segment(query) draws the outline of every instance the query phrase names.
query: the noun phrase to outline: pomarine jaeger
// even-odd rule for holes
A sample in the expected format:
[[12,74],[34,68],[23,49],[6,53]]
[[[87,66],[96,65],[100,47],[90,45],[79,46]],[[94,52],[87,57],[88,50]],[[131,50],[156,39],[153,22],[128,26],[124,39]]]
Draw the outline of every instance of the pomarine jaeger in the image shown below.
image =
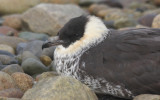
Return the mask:
[[46,48],[52,46],[57,45],[57,46],[54,52],[54,63],[56,67],[57,72],[62,75],[71,76],[77,79],[88,86],[92,89],[97,93],[107,94],[122,98],[126,98],[130,99],[137,95],[142,94],[160,94],[160,29],[145,28],[124,30],[109,30],[99,18],[94,16],[82,16],[71,19],[68,23],[67,22],[64,26],[58,33],[57,36],[49,38],[49,42],[43,44],[42,48]]

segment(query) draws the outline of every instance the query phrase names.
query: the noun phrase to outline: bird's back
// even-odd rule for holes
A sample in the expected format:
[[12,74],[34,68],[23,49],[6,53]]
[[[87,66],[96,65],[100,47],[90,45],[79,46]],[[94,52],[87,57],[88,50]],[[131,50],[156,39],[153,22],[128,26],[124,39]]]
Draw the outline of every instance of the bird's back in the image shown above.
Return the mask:
[[[148,93],[155,94],[160,94],[160,29],[131,29],[129,30],[119,31],[111,30],[105,40],[97,45],[92,47],[81,56],[80,63],[80,68],[85,71],[88,75],[93,76],[96,78],[99,77],[104,79],[114,86],[119,86],[125,90],[126,89],[130,92],[123,92],[127,94],[127,93],[131,92],[132,96],[134,96],[140,94]],[[81,65],[84,65],[85,62],[85,67]],[[128,98],[130,97],[125,97]]]

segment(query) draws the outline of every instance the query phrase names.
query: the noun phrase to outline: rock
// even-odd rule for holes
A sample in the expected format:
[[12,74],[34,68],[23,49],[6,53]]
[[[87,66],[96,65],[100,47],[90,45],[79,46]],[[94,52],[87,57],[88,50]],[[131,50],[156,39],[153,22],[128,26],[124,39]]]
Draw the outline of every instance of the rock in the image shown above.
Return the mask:
[[41,55],[43,56],[40,56],[40,59],[42,63],[46,66],[49,66],[51,64],[52,60],[51,58],[45,55]]
[[13,57],[12,57],[5,55],[0,55],[0,61],[3,65],[16,64],[19,62]]
[[39,40],[35,40],[35,41],[28,42],[26,48],[25,46],[24,51],[29,51],[35,55],[35,56],[40,57],[42,53],[42,46],[44,42],[44,41]]
[[[21,98],[22,97],[24,93],[19,89],[13,88],[9,88],[11,89],[7,89],[0,91],[0,96],[3,97],[16,98]],[[7,98],[7,100],[8,100],[8,99]]]
[[51,72],[44,72],[41,74],[36,76],[36,81],[39,81],[43,79],[47,79],[46,78],[58,76],[58,73],[53,71]]
[[57,76],[59,77],[52,77],[45,79],[44,79],[40,81],[31,89],[26,92],[22,98],[22,99],[37,100],[98,100],[94,92],[92,91],[86,86],[77,80],[73,78],[69,77],[61,76]]
[[154,14],[160,14],[160,8],[156,8],[158,9],[148,10],[143,13],[143,15]]
[[139,25],[136,25],[136,28],[151,28],[146,26],[141,25],[137,24]]
[[122,7],[127,8],[131,5],[128,4],[131,4],[135,2],[139,2],[139,4],[142,4],[147,2],[149,0],[119,0],[119,2],[124,6]]
[[1,70],[7,66],[8,65],[2,65],[0,62],[0,70]]
[[9,65],[2,69],[1,71],[8,73],[10,75],[11,75],[16,72],[24,72],[22,68],[23,67],[21,67],[17,64],[12,64],[10,65]]
[[0,27],[3,23],[4,21],[4,19],[0,17]]
[[111,12],[113,13],[110,13],[110,10],[108,14],[106,14],[105,18],[103,19],[107,21],[114,20],[112,21],[118,20],[124,18],[122,19],[127,18],[128,18],[128,15],[123,12],[118,10],[119,11],[116,11],[112,12],[112,9]]
[[120,28],[127,27],[135,26],[136,24],[134,20],[127,18],[122,18],[118,20],[116,20],[114,24],[115,28],[119,28],[118,29]]
[[35,55],[36,56],[40,57],[42,52],[42,46],[44,42],[44,41],[39,40],[35,40],[35,41],[28,42],[26,48],[25,46],[24,51],[29,51]]
[[107,28],[115,28],[114,25],[114,21],[104,21],[106,20],[103,21],[104,23]]
[[153,19],[152,28],[160,28],[160,14],[159,14]]
[[4,72],[0,71],[0,91],[11,88],[15,88],[16,86],[14,82],[14,81],[10,75]]
[[7,0],[0,0],[0,14],[8,14],[17,13],[21,13],[34,6],[38,4],[39,2],[39,0],[22,0],[24,1],[18,0],[11,0],[13,1]]
[[56,46],[51,46],[53,47],[45,48],[43,49],[42,54],[43,55],[49,56],[51,59],[55,59],[53,58],[54,56],[54,52],[56,48]]
[[121,10],[116,8],[110,8],[106,9],[98,11],[96,15],[103,18],[107,15],[113,12],[121,12]]
[[22,42],[26,42],[26,40],[16,37],[4,36],[0,36],[0,44],[5,44],[9,45],[15,49],[16,49],[17,45]]
[[10,98],[4,97],[0,97],[0,100],[20,100],[22,99],[14,98]]
[[122,4],[118,1],[120,0],[80,0],[79,4],[82,6],[88,6],[92,4],[103,4],[107,5],[111,7],[123,8]]
[[56,35],[60,28],[61,29],[64,25],[64,24],[70,20],[70,19],[81,15],[86,13],[79,7],[79,6],[71,4],[62,5],[56,4],[41,4],[37,6],[33,8],[32,8],[24,13],[22,17],[23,21],[24,28],[27,30],[28,29],[34,32],[39,33],[46,33],[50,35]]
[[34,54],[29,51],[24,51],[21,56],[22,61],[24,62],[26,59],[31,58],[38,60],[39,60]]
[[26,49],[27,43],[19,43],[16,48],[16,53],[18,54],[22,54],[24,50],[25,47]]
[[10,36],[17,36],[18,31],[10,27],[6,26],[0,26],[0,33]]
[[144,94],[136,96],[133,100],[160,100],[160,95],[147,94]]
[[21,65],[25,73],[29,74],[30,75],[39,74],[43,72],[46,72],[48,70],[46,66],[45,68],[45,65],[44,65],[39,61],[35,59],[31,58],[26,59],[23,63],[22,61],[22,65]]
[[150,27],[152,26],[152,24],[154,17],[158,14],[147,14],[149,15],[145,15],[139,18],[138,23],[139,21],[139,24]]
[[117,30],[123,30],[121,31],[125,30],[136,29],[136,27],[123,27],[125,28],[120,28]]
[[157,8],[153,5],[145,3],[141,3],[138,1],[136,2],[134,2],[130,3],[129,7],[130,6],[129,8],[134,9],[138,11],[142,12],[153,9],[155,9]]
[[111,95],[100,94],[96,94],[98,98],[98,100],[132,100],[130,99],[119,98]]
[[15,50],[10,46],[5,44],[0,44],[0,50],[7,51],[13,54],[15,54]]
[[42,41],[48,40],[48,38],[49,36],[43,33],[39,33],[27,32],[20,32],[19,35],[19,37],[24,39],[27,40],[44,40]]
[[3,20],[4,18],[3,25],[11,27],[17,30],[20,30],[22,25],[21,16],[20,14],[15,14],[11,15],[5,16],[4,15]]
[[74,3],[76,4],[80,1],[78,0],[40,0],[42,4],[43,3],[50,3],[59,4],[63,4]]
[[109,9],[110,8],[106,5],[102,4],[93,4],[88,8],[90,9],[88,9],[90,13],[97,15],[98,15],[99,10],[100,11]]
[[79,3],[79,5],[84,6],[88,6],[92,4],[98,3],[99,1],[103,1],[101,0],[80,0]]
[[126,9],[121,10],[128,15],[130,17],[135,20],[138,20],[140,16],[141,17],[143,14],[141,12],[129,9],[126,8]]
[[25,92],[26,91],[31,88],[32,88],[33,84],[33,80],[34,81],[32,77],[24,73],[20,72],[16,72],[11,75],[16,84],[21,90]]
[[0,55],[6,55],[11,57],[15,57],[15,55],[7,51],[1,50],[0,51]]
[[134,18],[131,17],[127,14],[121,11],[117,11],[117,12],[108,13],[105,17],[105,21],[114,21],[114,28],[119,28],[128,27],[135,26],[136,25],[136,21],[132,19]]
[[151,0],[153,1],[155,5],[160,6],[160,0]]

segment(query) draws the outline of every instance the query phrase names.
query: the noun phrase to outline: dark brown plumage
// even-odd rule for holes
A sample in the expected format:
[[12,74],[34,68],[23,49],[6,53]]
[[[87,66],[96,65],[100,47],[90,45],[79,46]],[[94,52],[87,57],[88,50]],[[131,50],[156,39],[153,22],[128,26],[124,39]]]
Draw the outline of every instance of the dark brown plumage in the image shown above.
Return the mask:
[[87,61],[86,66],[89,66],[84,68],[80,67],[84,70],[90,75],[93,76],[103,77],[111,82],[116,85],[120,85],[124,88],[128,88],[135,96],[141,94],[151,93],[152,94],[160,94],[160,29],[129,29],[131,30],[117,31],[112,30],[104,41],[96,46],[91,48],[86,52],[82,55],[81,60],[80,62]]

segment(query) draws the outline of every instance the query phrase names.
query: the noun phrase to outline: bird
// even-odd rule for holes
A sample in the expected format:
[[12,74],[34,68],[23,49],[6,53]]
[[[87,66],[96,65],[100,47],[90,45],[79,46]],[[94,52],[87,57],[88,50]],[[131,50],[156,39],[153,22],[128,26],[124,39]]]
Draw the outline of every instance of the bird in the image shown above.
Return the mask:
[[54,53],[54,65],[56,66],[56,70],[58,74],[66,76],[70,76],[78,80],[86,85],[92,89],[95,93],[111,95],[116,97],[128,99],[132,99],[136,96],[142,94],[160,94],[160,29],[156,28],[137,28],[121,30],[108,29],[100,18],[93,15],[83,15],[71,19],[60,29],[56,36],[49,38],[42,46],[43,49],[52,46],[56,46]]

